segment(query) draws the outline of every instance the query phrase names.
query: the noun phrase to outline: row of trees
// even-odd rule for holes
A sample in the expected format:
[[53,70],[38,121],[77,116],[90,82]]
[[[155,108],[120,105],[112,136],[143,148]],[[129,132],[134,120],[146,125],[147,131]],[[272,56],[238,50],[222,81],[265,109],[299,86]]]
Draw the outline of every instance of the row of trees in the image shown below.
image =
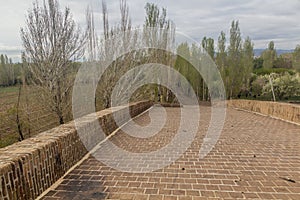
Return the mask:
[[[93,14],[89,9],[87,12],[87,31],[82,35],[70,15],[70,11],[67,7],[63,14],[59,9],[58,3],[53,0],[49,0],[47,5],[40,6],[35,4],[33,10],[29,12],[27,20],[27,27],[21,31],[22,40],[31,64],[30,67],[32,73],[35,78],[35,83],[45,89],[51,94],[49,99],[53,99],[53,110],[57,113],[63,123],[62,109],[61,102],[69,95],[70,85],[66,86],[62,86],[66,79],[66,74],[70,73],[71,60],[75,60],[83,55],[84,44],[87,44],[89,56],[87,60],[100,60],[110,55],[116,55],[116,50],[120,48],[124,49],[128,48],[128,43],[133,39],[137,41],[140,39],[134,38],[134,33],[129,16],[129,9],[125,0],[120,1],[120,9],[121,19],[119,25],[110,27],[108,20],[108,15],[106,3],[104,1],[102,5],[103,27],[103,35],[98,36],[95,31]],[[221,72],[226,89],[228,98],[237,97],[241,91],[249,89],[251,83],[250,81],[253,68],[261,68],[269,69],[283,64],[282,57],[278,58],[276,52],[274,42],[270,42],[268,47],[263,53],[260,60],[255,60],[253,51],[254,45],[249,37],[242,39],[238,21],[232,21],[229,38],[228,38],[222,30],[217,42],[217,49],[215,49],[215,43],[213,39],[204,37],[201,43],[201,48],[194,44],[191,48],[185,44],[179,45],[178,51],[184,52],[189,56],[196,56],[195,51],[201,51],[197,48],[205,49],[219,67]],[[173,46],[171,34],[174,34],[174,25],[171,21],[166,19],[167,14],[165,9],[159,9],[156,5],[148,3],[145,7],[146,13],[146,17],[144,27],[157,27],[167,31],[164,38],[155,37],[157,43],[161,43],[165,47],[169,45]],[[107,79],[99,90],[104,97],[100,101],[103,109],[109,106],[109,99],[114,85],[110,83],[118,79],[123,72],[136,64],[132,62],[137,59],[131,54],[124,60],[113,63],[112,70],[107,73]],[[182,66],[180,59],[178,57],[174,67],[184,73],[192,83],[199,96],[204,100],[209,99],[209,93],[201,76],[192,75],[190,67]],[[104,42],[114,37],[117,32],[122,32],[125,40],[121,43],[109,44],[113,48],[107,49],[108,45]],[[171,63],[171,59],[165,58],[158,55],[167,55],[153,52],[149,54],[147,59],[153,61]],[[298,46],[293,56],[293,65],[297,66],[300,49]],[[149,33],[148,38],[148,43],[153,35]],[[230,41],[227,47],[227,38]],[[169,95],[165,93],[166,100]],[[156,88],[161,92],[162,88]],[[164,93],[170,92],[165,89]],[[159,33],[160,36],[165,34]],[[102,38],[99,43],[99,38]]]
[[[217,42],[217,49],[215,49],[214,40],[211,38],[204,37],[202,41],[202,47],[216,63],[221,73],[227,94],[227,98],[239,98],[244,95],[248,97],[250,96],[255,97],[262,96],[268,99],[270,96],[270,77],[266,81],[265,77],[269,77],[272,72],[276,84],[274,84],[275,91],[275,95],[280,100],[297,96],[298,92],[297,82],[299,75],[295,72],[300,70],[300,47],[298,44],[293,53],[285,54],[278,56],[273,41],[270,42],[267,49],[263,51],[261,56],[256,58],[254,56],[254,45],[249,37],[242,39],[238,21],[232,21],[229,38],[229,45],[226,47],[227,39],[225,34],[222,30]],[[181,67],[185,68],[184,74],[192,84],[194,88],[197,92],[200,99],[204,100],[208,100],[210,95],[201,76],[195,76],[192,71],[191,67],[187,62],[185,67],[179,57],[176,62],[175,68],[180,71]],[[196,45],[189,46],[186,44],[181,44],[178,48],[179,53],[186,52],[186,54],[192,57],[196,55],[195,50]],[[289,88],[285,93],[284,88]],[[285,83],[286,87],[281,86],[280,85],[284,85]]]
[[261,69],[259,68],[268,69],[277,68],[294,69],[299,71],[300,69],[300,47],[298,44],[295,49],[293,53],[286,53],[279,55],[277,53],[274,42],[272,41],[268,44],[268,48],[264,51],[263,50],[262,55],[254,59],[254,69]]
[[297,70],[299,73],[300,71],[300,45],[297,45],[294,51],[293,56],[292,65],[293,63],[293,68]]
[[[47,106],[50,111],[56,114],[59,123],[62,124],[71,119],[71,94],[75,76],[78,68],[75,61],[85,57],[84,62],[92,62],[100,65],[106,60],[113,60],[108,69],[101,69],[104,73],[97,87],[96,102],[97,111],[110,106],[111,94],[118,80],[129,70],[138,65],[150,63],[161,63],[173,67],[188,79],[199,98],[203,100],[210,100],[210,92],[203,78],[183,57],[173,55],[161,49],[172,49],[175,45],[175,26],[173,22],[167,19],[167,9],[161,9],[154,4],[147,3],[145,7],[146,15],[144,26],[144,33],[141,37],[133,27],[129,15],[129,10],[126,0],[120,0],[120,12],[121,18],[120,23],[114,26],[109,25],[107,6],[105,2],[102,3],[103,29],[103,35],[96,35],[93,12],[88,8],[86,15],[87,26],[84,31],[80,30],[74,21],[69,8],[61,10],[57,0],[49,0],[41,5],[34,3],[33,9],[28,11],[25,27],[21,29],[21,36],[25,51],[22,57],[21,69],[19,73],[12,69],[12,64],[7,57],[1,56],[1,70],[0,84],[7,85],[13,85],[19,78],[23,84],[30,85],[39,92],[41,101]],[[255,65],[253,49],[254,45],[249,37],[242,38],[238,21],[232,21],[229,38],[221,31],[215,50],[215,42],[212,38],[204,37],[200,45],[183,43],[177,47],[177,52],[188,58],[197,59],[203,54],[203,49],[216,62],[224,82],[228,98],[238,97],[242,91],[251,90],[254,80],[252,74]],[[144,87],[136,92],[133,100],[141,98],[156,98],[161,95],[163,101],[171,101],[175,99],[170,90],[158,85]],[[274,66],[274,61],[277,57],[274,47],[274,43],[270,43],[269,48],[262,54],[263,68],[270,68]],[[155,45],[159,50],[150,48],[145,50],[131,52],[132,45],[146,44],[150,47]],[[299,65],[300,57],[300,47],[296,47],[293,59],[293,66]],[[113,40],[117,34],[122,35],[122,40]],[[22,130],[22,124],[17,114],[18,127]],[[128,52],[124,56],[114,59],[121,52]],[[127,82],[132,84],[136,81],[134,77]],[[149,31],[150,27],[161,28]],[[185,95],[190,95],[189,88]],[[18,101],[18,106],[23,103]],[[210,71],[207,66],[205,70]],[[123,84],[123,88],[128,87]]]
[[[157,43],[164,49],[173,44],[173,40],[169,40],[170,34],[174,35],[175,27],[171,21],[167,19],[166,13],[166,9],[159,9],[156,5],[148,3],[145,7],[147,18],[146,16],[144,27],[157,27],[161,28],[161,32],[148,32],[141,38],[137,38],[129,17],[129,10],[126,0],[120,0],[120,8],[121,18],[120,23],[110,27],[106,4],[103,0],[102,8],[103,14],[103,35],[97,35],[94,26],[94,19],[92,11],[88,8],[86,13],[87,26],[84,31],[80,30],[73,20],[69,7],[61,11],[57,0],[49,0],[40,5],[36,2],[28,13],[26,20],[26,26],[21,29],[21,37],[25,51],[22,55],[22,61],[19,65],[18,79],[13,78],[24,85],[19,87],[19,95],[18,100],[14,109],[15,121],[17,125],[20,139],[24,139],[24,130],[30,130],[30,125],[27,119],[30,108],[35,107],[26,104],[33,104],[36,102],[26,101],[22,99],[29,99],[32,93],[38,93],[40,103],[44,104],[48,110],[56,115],[59,123],[62,124],[72,119],[71,108],[71,97],[75,76],[78,69],[78,64],[74,61],[82,59],[86,62],[93,62],[99,64],[106,59],[110,59],[119,54],[120,48],[126,52],[130,48],[130,45],[137,44],[142,41],[146,43]],[[122,57],[116,59],[104,73],[97,88],[96,103],[97,110],[110,107],[110,97],[117,80],[127,71],[138,64],[145,63],[150,63],[154,61],[166,64],[172,60],[170,55],[162,54],[156,51],[147,50],[139,52],[130,52]],[[168,94],[170,92],[161,86],[150,86],[145,88],[144,92],[139,92],[135,93],[136,99],[153,95],[150,91],[160,92]],[[115,34],[123,34],[122,41],[114,40]],[[13,63],[5,61],[5,66]],[[17,81],[10,83],[13,85]]]
[[0,87],[6,87],[19,85],[23,83],[26,79],[28,83],[32,75],[28,67],[24,66],[26,65],[25,56],[23,52],[21,56],[22,58],[22,62],[14,63],[13,63],[11,58],[10,58],[6,55],[1,54],[0,57]]
[[19,70],[17,65],[13,64],[11,59],[6,56],[8,55],[2,55],[1,53],[0,58],[0,86],[11,86],[16,84],[18,76],[20,75],[20,70]]
[[[199,53],[203,48],[207,53],[216,63],[222,76],[227,93],[227,97],[230,98],[237,96],[242,88],[247,88],[250,83],[250,77],[253,67],[253,44],[250,38],[242,39],[238,21],[232,21],[229,39],[229,46],[226,46],[227,39],[225,33],[222,31],[218,39],[217,45],[217,49],[215,49],[214,39],[206,37],[203,38],[200,47],[195,44],[190,46],[186,43],[180,44],[177,51],[193,59],[199,58]],[[186,64],[180,57],[176,59],[175,68],[186,76],[193,86],[200,99],[204,100],[208,100],[210,95],[205,82],[203,81],[203,77],[195,72],[190,64],[186,62]],[[209,71],[211,69],[205,69]]]

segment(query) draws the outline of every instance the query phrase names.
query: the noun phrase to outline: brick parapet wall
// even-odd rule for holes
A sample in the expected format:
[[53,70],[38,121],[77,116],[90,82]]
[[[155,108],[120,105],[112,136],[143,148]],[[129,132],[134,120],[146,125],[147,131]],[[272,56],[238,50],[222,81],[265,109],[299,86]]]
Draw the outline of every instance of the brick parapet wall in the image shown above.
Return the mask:
[[227,103],[228,107],[241,109],[253,112],[259,113],[276,118],[295,123],[300,124],[300,105],[285,103],[274,102],[264,101],[244,100],[228,100]]
[[[61,177],[88,152],[85,146],[82,142],[76,130],[74,121],[68,123],[39,134],[34,137],[1,149],[0,150],[0,199],[7,200],[21,200],[34,199],[37,197],[54,183]],[[125,122],[129,120],[129,117],[125,114],[125,110],[129,107],[121,106],[113,109],[104,110],[96,113],[96,118],[101,126],[106,135],[108,135],[118,128],[118,127],[113,118],[113,113],[118,113],[118,116],[122,118],[121,121]],[[141,113],[153,105],[151,102],[138,102],[130,104],[129,108],[131,116],[133,117]],[[97,138],[94,144],[100,142],[102,138]],[[87,120],[86,123],[80,124],[81,128],[89,123]]]

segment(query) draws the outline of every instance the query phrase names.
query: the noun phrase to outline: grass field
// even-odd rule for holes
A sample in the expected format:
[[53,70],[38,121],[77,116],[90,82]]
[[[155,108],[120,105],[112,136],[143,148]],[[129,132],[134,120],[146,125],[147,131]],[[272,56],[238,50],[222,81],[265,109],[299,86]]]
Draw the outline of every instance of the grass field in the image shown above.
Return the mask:
[[18,135],[14,133],[14,125],[9,115],[9,111],[14,107],[17,101],[18,93],[18,87],[0,87],[0,138],[0,147],[4,147],[17,141],[18,141]]
[[0,87],[0,97],[3,97],[1,96],[5,97],[6,94],[17,94],[18,92],[19,87],[17,86],[13,86],[15,87]]
[[[49,129],[54,127],[58,125],[57,121],[53,113],[50,113],[40,101],[38,96],[35,88],[30,88],[29,97],[29,109],[25,109],[24,96],[24,91],[21,91],[21,102],[19,110],[20,119],[22,126],[23,133],[26,138],[30,137],[38,133]],[[0,148],[17,142],[19,138],[16,120],[16,107],[18,99],[19,87],[15,86],[16,87],[0,87]]]

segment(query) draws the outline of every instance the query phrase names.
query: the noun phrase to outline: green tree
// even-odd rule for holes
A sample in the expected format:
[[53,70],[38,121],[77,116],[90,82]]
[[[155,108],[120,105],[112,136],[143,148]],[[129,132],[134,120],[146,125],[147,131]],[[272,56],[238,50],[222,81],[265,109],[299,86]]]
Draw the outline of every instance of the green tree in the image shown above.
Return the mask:
[[247,37],[243,45],[242,56],[243,71],[243,81],[245,89],[249,90],[248,89],[250,85],[250,81],[251,73],[253,70],[253,59],[254,53],[253,48],[254,50],[254,45],[249,37]]
[[239,93],[242,83],[243,78],[242,78],[241,74],[242,70],[243,70],[241,66],[242,64],[242,41],[241,34],[238,21],[232,21],[230,32],[230,43],[228,49],[228,78],[229,80],[226,86],[227,90],[227,94],[229,98],[231,98]]
[[[215,57],[215,55],[214,40],[212,38],[208,38],[204,37],[202,40],[202,47],[208,54],[211,58],[213,61]],[[203,101],[209,99],[209,93],[208,89],[206,85],[203,80],[202,87],[203,97]],[[205,70],[205,74],[206,76],[210,76],[211,73],[210,72],[211,70],[210,69],[206,67],[204,70]],[[205,77],[206,80],[208,80],[208,77]]]
[[[197,70],[192,67],[191,68],[191,74],[190,72],[191,79],[191,83],[194,90],[199,98],[203,96],[203,85],[205,84],[202,77]],[[201,49],[197,45],[193,43],[190,49],[190,58],[192,62],[198,69],[201,67],[201,62],[200,64],[199,59],[201,56]]]
[[5,86],[9,85],[8,84],[7,73],[7,69],[6,56],[2,54],[1,53],[0,60],[0,85]]
[[[273,73],[272,76],[273,81],[272,82],[273,87],[276,98],[277,99],[282,100],[292,98],[290,97],[300,96],[300,78],[298,74],[292,75],[288,73],[282,74],[277,74]],[[272,89],[271,88],[271,84],[268,82],[263,88],[264,94],[268,96],[271,96]],[[270,75],[265,75],[268,76]]]
[[13,64],[12,59],[7,56],[8,55],[2,55],[1,53],[0,58],[0,85],[5,86],[11,86],[16,84],[17,71],[16,66],[17,65]]
[[265,76],[258,76],[255,74],[253,74],[251,84],[250,90],[254,98],[261,96],[262,95],[262,91],[265,84],[270,82],[269,81]]
[[[149,46],[153,46],[157,47],[157,48],[149,52],[150,56],[149,57],[152,62],[163,63],[171,67],[173,61],[172,56],[167,53],[162,49],[171,49],[174,45],[175,27],[172,21],[167,19],[167,10],[164,8],[160,8],[156,5],[152,3],[147,3],[145,7],[146,15],[144,25],[145,31],[144,36],[145,34],[144,40]],[[168,102],[171,94],[169,90],[164,87],[158,86],[156,92],[162,94],[163,100]]]
[[227,51],[226,53],[226,37],[224,32],[222,30],[221,33],[219,37],[218,38],[218,47],[217,47],[218,49],[216,57],[216,62],[218,66],[221,71],[221,72],[225,70],[224,69],[226,64]]
[[192,88],[200,98],[203,94],[202,85],[206,86],[203,80],[203,79],[195,67],[199,69],[200,68],[202,67],[200,61],[199,63],[199,59],[203,53],[202,51],[201,53],[201,48],[194,44],[193,43],[190,47],[185,41],[185,43],[181,43],[177,48],[177,56],[175,64],[175,69],[182,75],[187,79],[190,85],[181,85],[184,84],[180,82],[180,78],[178,78],[177,83],[180,86],[185,89],[185,95],[190,96],[191,92]]
[[275,48],[274,42],[272,40],[268,45],[268,49],[265,50],[262,54],[263,60],[264,60],[263,64],[263,68],[264,68],[268,69],[273,68],[275,60],[277,59],[277,54]]
[[[188,44],[189,43],[181,43],[177,48],[177,55],[178,53],[175,64],[175,69],[181,74],[189,81],[191,80],[191,77],[192,73],[190,73],[190,63],[185,59],[178,55],[181,55],[188,59],[190,59],[191,54],[190,52],[190,48]],[[179,82],[176,84],[180,85],[183,83]],[[179,78],[178,80],[180,80]]]
[[209,38],[204,37],[202,40],[202,46],[204,50],[208,53],[210,57],[214,60],[215,55],[214,40],[215,39]]
[[175,26],[171,20],[167,19],[167,11],[165,8],[161,8],[161,9],[156,5],[152,3],[147,3],[145,7],[146,15],[144,26],[146,28],[153,28],[153,31],[149,31],[149,29],[146,29],[145,33],[145,37],[144,39],[146,40],[147,44],[153,44],[158,47],[162,47],[162,49],[169,47],[171,45],[173,45],[174,39]]
[[226,36],[224,32],[222,30],[218,38],[218,42],[216,58],[216,63],[220,71],[223,81],[226,87],[229,83],[228,77],[229,71],[228,73],[227,60],[226,42]]
[[253,68],[256,69],[264,68],[263,67],[263,58],[261,57],[256,57],[258,58],[254,58],[253,64]]
[[300,72],[300,45],[297,45],[293,53],[293,60],[292,62],[293,68]]
[[287,54],[285,55],[281,55],[274,61],[273,68],[282,68],[291,69],[292,67],[292,62],[293,58],[292,57],[291,59],[292,55],[291,56]]

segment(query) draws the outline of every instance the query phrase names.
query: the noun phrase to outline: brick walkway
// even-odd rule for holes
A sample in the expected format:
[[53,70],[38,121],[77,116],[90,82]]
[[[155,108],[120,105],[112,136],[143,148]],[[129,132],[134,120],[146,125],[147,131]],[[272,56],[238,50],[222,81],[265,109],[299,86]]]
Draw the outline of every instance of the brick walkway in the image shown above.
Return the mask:
[[[210,107],[201,107],[201,114],[200,127],[195,139],[190,147],[177,161],[162,169],[149,173],[136,173],[120,172],[101,163],[91,156],[64,177],[62,181],[56,188],[52,188],[42,199],[46,200],[61,199],[89,200],[94,199],[135,199],[140,200],[147,199],[152,200],[211,199],[300,199],[300,126],[291,124],[278,120],[241,111],[228,109],[224,128],[216,147],[203,159],[199,159],[199,152],[210,117]],[[120,131],[110,138],[111,142],[124,149],[136,153],[153,151],[169,143],[178,129],[180,108],[167,108],[167,120],[163,129],[157,134],[149,138],[135,138]],[[149,123],[149,116],[147,113],[134,120],[141,125]],[[153,108],[155,113],[162,108]]]

